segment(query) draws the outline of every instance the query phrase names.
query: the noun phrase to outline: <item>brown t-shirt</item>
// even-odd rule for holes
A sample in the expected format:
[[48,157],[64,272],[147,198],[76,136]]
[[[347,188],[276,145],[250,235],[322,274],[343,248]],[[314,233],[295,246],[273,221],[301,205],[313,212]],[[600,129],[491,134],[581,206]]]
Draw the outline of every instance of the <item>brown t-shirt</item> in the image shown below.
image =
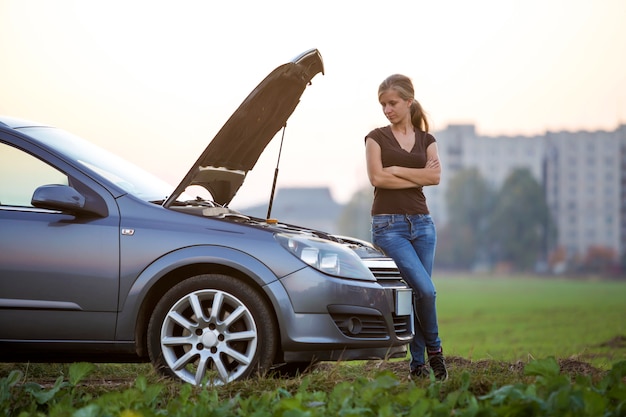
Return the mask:
[[[389,125],[372,131],[365,137],[375,140],[379,145],[381,149],[382,167],[397,166],[412,168],[424,168],[427,160],[426,150],[428,146],[436,141],[431,134],[415,129],[415,144],[410,152],[404,151],[394,136]],[[389,189],[374,187],[374,200],[372,205],[371,214],[429,214],[426,200],[421,187],[402,189]]]

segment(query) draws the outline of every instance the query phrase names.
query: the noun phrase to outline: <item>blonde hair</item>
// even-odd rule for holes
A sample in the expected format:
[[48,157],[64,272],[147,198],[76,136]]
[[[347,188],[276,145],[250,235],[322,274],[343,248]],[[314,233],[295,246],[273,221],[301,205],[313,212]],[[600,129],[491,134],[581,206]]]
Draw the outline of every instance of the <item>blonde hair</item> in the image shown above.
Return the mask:
[[411,122],[415,128],[428,132],[429,130],[429,123],[425,113],[420,103],[414,98],[414,89],[413,84],[410,78],[401,74],[395,74],[386,78],[380,85],[378,91],[378,98],[386,91],[392,89],[397,92],[400,97],[404,100],[412,100],[410,111],[411,111]]

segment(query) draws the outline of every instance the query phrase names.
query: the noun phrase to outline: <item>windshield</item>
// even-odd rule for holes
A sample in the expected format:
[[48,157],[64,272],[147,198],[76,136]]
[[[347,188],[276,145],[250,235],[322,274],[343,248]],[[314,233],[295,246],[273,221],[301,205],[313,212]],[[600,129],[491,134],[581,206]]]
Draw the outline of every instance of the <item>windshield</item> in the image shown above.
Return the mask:
[[50,147],[55,149],[129,193],[145,201],[160,201],[166,199],[174,187],[155,176],[112,153],[68,132],[56,128],[46,127],[28,127],[21,129]]

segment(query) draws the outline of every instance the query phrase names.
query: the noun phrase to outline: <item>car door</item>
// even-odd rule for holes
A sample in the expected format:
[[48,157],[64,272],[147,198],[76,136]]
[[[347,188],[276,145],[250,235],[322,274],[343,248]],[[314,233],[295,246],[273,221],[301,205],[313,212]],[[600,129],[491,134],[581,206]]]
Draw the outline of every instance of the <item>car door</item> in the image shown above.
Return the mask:
[[[119,216],[114,200],[104,189],[60,160],[41,149],[23,144],[19,147],[0,141],[0,340],[57,340],[113,340],[118,297],[119,275]],[[106,216],[81,216],[54,210],[32,207],[31,200],[34,190],[40,185],[58,184],[74,186],[89,199],[103,199],[108,212]]]

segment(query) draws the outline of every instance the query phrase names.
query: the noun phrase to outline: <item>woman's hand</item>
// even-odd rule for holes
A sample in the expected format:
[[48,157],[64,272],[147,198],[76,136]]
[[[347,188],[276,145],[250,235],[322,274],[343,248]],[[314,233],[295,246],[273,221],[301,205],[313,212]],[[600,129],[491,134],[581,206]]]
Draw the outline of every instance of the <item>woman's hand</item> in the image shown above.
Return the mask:
[[430,158],[432,159],[428,159],[426,163],[425,168],[429,168],[434,169],[440,168],[440,162],[438,158]]

